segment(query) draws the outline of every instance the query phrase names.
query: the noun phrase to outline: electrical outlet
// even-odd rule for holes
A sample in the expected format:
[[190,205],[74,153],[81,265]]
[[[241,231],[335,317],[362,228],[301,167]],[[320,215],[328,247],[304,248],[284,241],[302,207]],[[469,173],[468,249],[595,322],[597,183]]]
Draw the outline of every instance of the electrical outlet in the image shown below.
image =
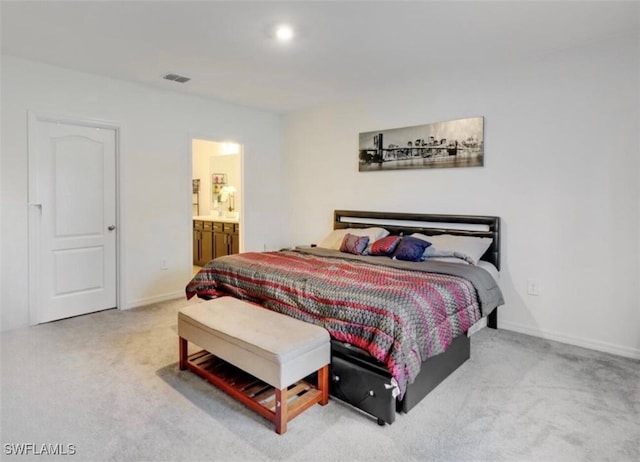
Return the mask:
[[535,296],[538,296],[540,292],[540,289],[538,281],[534,279],[528,279],[527,282],[527,294]]
[[167,260],[164,258],[160,260],[160,269],[163,270],[167,270],[168,268]]

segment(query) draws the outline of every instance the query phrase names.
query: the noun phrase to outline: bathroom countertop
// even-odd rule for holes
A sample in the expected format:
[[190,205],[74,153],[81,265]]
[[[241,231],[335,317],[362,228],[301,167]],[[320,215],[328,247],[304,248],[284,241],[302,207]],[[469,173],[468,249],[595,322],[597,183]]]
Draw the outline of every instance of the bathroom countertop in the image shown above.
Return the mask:
[[201,215],[203,216],[193,216],[193,220],[207,221],[216,222],[235,223],[239,223],[239,222],[238,218],[231,218],[223,216],[205,215]]

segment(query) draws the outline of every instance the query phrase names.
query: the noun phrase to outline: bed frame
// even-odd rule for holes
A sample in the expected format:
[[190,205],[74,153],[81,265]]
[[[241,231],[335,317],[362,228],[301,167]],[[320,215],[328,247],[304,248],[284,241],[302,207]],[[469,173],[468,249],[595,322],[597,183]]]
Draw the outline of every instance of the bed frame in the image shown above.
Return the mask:
[[[330,372],[330,394],[339,399],[374,417],[380,425],[393,423],[397,412],[408,412],[432,390],[470,357],[470,342],[467,335],[461,335],[455,339],[448,350],[423,362],[420,372],[413,383],[409,385],[402,400],[396,399],[393,395],[394,390],[391,384],[391,376],[384,364],[376,360],[364,350],[332,339],[332,356]],[[334,214],[334,229],[355,228],[363,228],[373,226],[383,227],[393,234],[402,234],[406,235],[416,232],[428,235],[447,234],[492,238],[493,242],[482,258],[500,269],[500,218],[492,216],[455,215],[379,212],[336,210]],[[492,328],[497,328],[497,307],[487,317],[487,325]]]

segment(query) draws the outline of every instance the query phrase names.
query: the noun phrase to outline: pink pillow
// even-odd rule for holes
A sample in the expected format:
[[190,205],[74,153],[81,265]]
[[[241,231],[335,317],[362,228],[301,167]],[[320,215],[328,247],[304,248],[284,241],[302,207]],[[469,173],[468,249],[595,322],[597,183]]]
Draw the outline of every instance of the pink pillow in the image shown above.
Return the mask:
[[371,246],[369,253],[375,256],[387,256],[392,254],[400,241],[400,236],[389,236],[378,240],[374,242]]

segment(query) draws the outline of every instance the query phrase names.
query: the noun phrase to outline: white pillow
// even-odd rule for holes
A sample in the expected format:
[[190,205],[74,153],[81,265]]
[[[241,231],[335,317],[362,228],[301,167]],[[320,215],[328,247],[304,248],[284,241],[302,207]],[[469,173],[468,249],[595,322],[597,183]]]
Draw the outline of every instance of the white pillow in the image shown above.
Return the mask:
[[369,228],[354,228],[338,229],[331,232],[317,245],[319,247],[336,250],[339,250],[345,235],[348,233],[357,236],[368,236],[371,243],[389,235],[389,231],[383,228],[375,227],[371,227]]
[[442,257],[455,257],[462,258],[475,265],[476,265],[480,259],[491,245],[493,240],[491,238],[464,236],[445,234],[429,236],[415,232],[412,236],[430,242],[435,249],[431,251],[433,254],[425,256]]

